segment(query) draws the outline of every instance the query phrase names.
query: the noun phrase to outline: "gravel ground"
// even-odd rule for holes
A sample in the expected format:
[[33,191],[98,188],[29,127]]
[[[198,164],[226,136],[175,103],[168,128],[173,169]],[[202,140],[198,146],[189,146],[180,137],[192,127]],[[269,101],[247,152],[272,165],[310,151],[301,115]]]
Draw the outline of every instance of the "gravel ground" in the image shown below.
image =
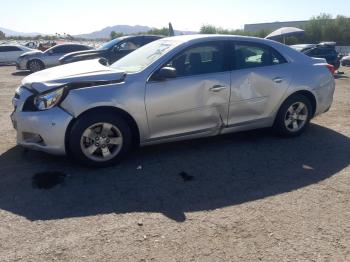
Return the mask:
[[307,132],[299,138],[285,139],[275,137],[268,131],[256,131],[143,148],[135,152],[119,166],[98,170],[81,168],[63,157],[56,157],[33,151],[27,151],[15,145],[15,135],[8,117],[12,109],[11,99],[24,74],[13,74],[15,67],[3,66],[0,71],[0,168],[0,261],[338,261],[350,261],[350,78],[350,68],[344,68],[345,74],[338,77],[334,104],[329,112],[313,120]]

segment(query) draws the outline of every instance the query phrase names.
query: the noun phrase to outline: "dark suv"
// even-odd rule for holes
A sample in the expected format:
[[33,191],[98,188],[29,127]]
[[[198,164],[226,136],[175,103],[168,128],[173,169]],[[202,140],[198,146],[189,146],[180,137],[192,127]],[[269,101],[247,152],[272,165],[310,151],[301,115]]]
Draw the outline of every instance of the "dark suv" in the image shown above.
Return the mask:
[[66,55],[60,58],[60,63],[65,64],[79,61],[92,59],[99,58],[103,58],[107,60],[108,64],[111,64],[128,54],[140,47],[158,39],[162,38],[161,36],[147,35],[138,35],[134,36],[126,36],[117,38],[103,44],[102,46],[95,50],[82,51],[78,52],[74,52]]
[[338,70],[340,66],[340,58],[339,54],[335,49],[335,44],[336,43],[333,42],[329,43],[321,43],[311,48],[306,48],[305,50],[301,50],[303,53],[311,57],[320,58],[322,58],[326,59],[327,63],[332,65],[334,66],[336,70]]

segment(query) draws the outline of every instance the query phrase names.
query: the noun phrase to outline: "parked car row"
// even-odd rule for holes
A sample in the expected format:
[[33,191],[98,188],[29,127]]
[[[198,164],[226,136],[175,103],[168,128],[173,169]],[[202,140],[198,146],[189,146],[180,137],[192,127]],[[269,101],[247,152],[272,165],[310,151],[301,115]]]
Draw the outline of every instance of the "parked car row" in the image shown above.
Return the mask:
[[60,63],[65,64],[73,62],[98,58],[104,58],[110,64],[111,64],[138,48],[158,39],[162,38],[161,36],[145,35],[138,36],[126,36],[117,38],[108,42],[104,44],[96,50],[82,51],[75,52],[65,55],[60,58]]
[[[304,132],[312,118],[329,110],[332,104],[335,82],[328,65],[324,60],[309,57],[285,45],[269,40],[248,37],[211,35],[194,35],[164,38],[145,45],[146,41],[129,48],[130,37],[106,45],[102,50],[130,53],[112,64],[108,65],[97,59],[75,62],[35,73],[24,78],[13,99],[14,111],[11,117],[14,126],[17,131],[17,143],[22,146],[55,154],[68,154],[83,164],[98,166],[105,166],[117,162],[134,147],[228,133],[259,128],[270,127],[278,134],[290,137],[297,136]],[[81,51],[80,55],[85,59],[85,54],[91,51]],[[73,54],[74,59],[79,59],[79,55]]]
[[70,43],[68,44],[58,44],[44,51],[31,49],[20,45],[0,45],[0,63],[16,63],[17,70],[28,70],[32,72],[36,72],[51,67],[74,62],[85,60],[100,58],[104,59],[106,64],[111,64],[126,55],[140,47],[151,42],[162,38],[161,36],[145,35],[139,35],[135,36],[126,36],[114,39],[104,44],[97,49],[91,47],[86,45]]
[[341,64],[341,57],[335,48],[337,43],[333,42],[322,42],[324,43],[316,44],[310,44],[296,45],[290,46],[293,48],[307,55],[308,56],[318,58],[322,58],[326,60],[328,64],[333,65],[335,70],[338,70]]

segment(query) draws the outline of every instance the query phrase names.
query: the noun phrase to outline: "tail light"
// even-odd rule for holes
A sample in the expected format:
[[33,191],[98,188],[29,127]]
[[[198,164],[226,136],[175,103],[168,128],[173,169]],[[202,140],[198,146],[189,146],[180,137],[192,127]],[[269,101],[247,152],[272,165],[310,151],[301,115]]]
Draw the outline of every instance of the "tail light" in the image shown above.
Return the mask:
[[332,74],[333,76],[335,74],[335,70],[336,71],[334,66],[329,64],[326,65],[328,69]]

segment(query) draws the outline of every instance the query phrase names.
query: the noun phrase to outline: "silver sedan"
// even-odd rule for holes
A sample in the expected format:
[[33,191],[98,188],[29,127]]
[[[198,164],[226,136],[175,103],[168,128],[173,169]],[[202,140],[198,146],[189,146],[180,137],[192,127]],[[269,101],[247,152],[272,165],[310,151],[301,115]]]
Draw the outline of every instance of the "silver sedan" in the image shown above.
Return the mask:
[[16,62],[16,66],[18,70],[30,70],[31,72],[35,72],[51,67],[60,65],[59,59],[64,55],[70,53],[78,51],[89,50],[93,48],[85,45],[77,44],[61,44],[53,47],[43,52],[39,50],[34,50],[23,54],[18,58]]
[[332,104],[335,82],[324,60],[311,58],[279,43],[263,39],[234,36],[206,35],[195,35],[166,38],[153,42],[137,50],[108,67],[100,64],[98,60],[82,61],[45,70],[26,77],[16,92],[13,102],[15,109],[12,115],[12,120],[17,131],[17,140],[19,145],[56,154],[69,154],[80,162],[88,165],[103,166],[114,163],[122,158],[135,145],[145,145],[196,138],[272,126],[276,133],[285,136],[299,136],[307,127],[310,119],[328,110]]

